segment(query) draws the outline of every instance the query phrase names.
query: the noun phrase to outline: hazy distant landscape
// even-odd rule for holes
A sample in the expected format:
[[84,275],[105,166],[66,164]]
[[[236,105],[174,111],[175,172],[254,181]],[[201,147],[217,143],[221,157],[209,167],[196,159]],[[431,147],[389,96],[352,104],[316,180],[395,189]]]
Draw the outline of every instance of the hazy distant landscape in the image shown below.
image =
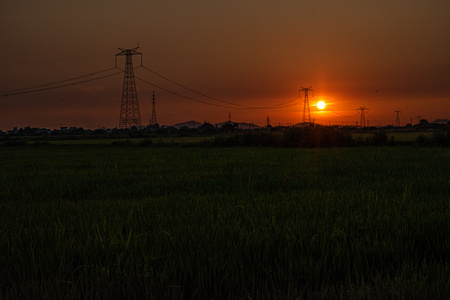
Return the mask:
[[0,133],[0,146],[23,145],[76,145],[129,145],[152,146],[228,147],[232,146],[263,147],[301,147],[312,148],[335,147],[376,146],[450,146],[450,122],[430,123],[424,119],[418,124],[401,127],[391,126],[382,127],[328,126],[310,124],[306,126],[249,127],[247,123],[226,122],[222,124],[197,123],[191,122],[178,124],[181,126],[148,126],[140,128],[115,129],[100,128],[95,130],[72,127],[63,127],[54,130],[26,127]]

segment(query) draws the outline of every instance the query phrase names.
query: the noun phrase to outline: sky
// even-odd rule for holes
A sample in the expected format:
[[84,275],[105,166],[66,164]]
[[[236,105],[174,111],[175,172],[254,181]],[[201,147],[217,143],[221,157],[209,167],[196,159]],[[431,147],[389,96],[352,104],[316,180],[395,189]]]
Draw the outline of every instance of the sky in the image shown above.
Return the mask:
[[[0,130],[29,126],[54,129],[63,126],[90,128],[118,127],[124,74],[115,68],[117,48],[130,49],[138,46],[142,56],[134,56],[133,61],[142,125],[149,124],[152,112],[151,93],[155,91],[157,120],[160,125],[169,125],[189,121],[216,123],[228,120],[265,125],[268,117],[272,126],[302,123],[304,94],[298,93],[301,88],[311,86],[315,93],[309,95],[311,117],[315,123],[352,125],[360,121],[358,108],[366,107],[365,116],[370,126],[395,124],[398,109],[402,125],[422,119],[450,119],[450,1],[446,0],[233,0],[226,1],[204,0],[142,0],[122,1],[112,0],[42,1],[22,0],[18,1],[3,1],[0,13],[0,35],[2,39],[0,50]],[[73,78],[92,79],[104,75],[112,75],[105,78],[43,91],[13,95],[12,91],[32,87],[45,87],[54,82],[71,83]],[[119,55],[116,66],[125,69],[125,58]],[[315,106],[321,99],[328,104],[323,111]]]

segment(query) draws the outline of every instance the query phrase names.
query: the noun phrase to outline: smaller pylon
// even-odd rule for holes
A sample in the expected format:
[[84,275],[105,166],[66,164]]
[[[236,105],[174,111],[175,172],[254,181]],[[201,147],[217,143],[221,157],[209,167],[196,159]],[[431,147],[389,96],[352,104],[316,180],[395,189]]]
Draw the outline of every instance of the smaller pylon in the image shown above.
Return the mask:
[[396,115],[396,121],[395,125],[396,127],[400,127],[401,126],[400,124],[400,120],[399,113],[400,115],[400,110],[397,110],[395,111]]
[[156,111],[156,107],[155,94],[153,90],[152,101],[152,116],[150,122],[151,127],[152,125],[156,125],[157,124]]
[[419,115],[415,118],[417,118],[417,124],[420,124],[420,119],[421,121],[422,116]]
[[300,94],[303,90],[304,94],[304,101],[303,116],[302,121],[303,125],[306,125],[306,123],[311,123],[311,117],[309,103],[309,93],[310,91],[314,92],[315,91],[311,88],[313,87],[311,86],[307,88],[303,88],[303,86],[299,91],[299,96],[300,98]]
[[355,109],[361,111],[360,114],[361,114],[360,123],[360,127],[362,128],[366,127],[365,112],[366,110],[370,110],[364,106],[360,107],[361,108]]

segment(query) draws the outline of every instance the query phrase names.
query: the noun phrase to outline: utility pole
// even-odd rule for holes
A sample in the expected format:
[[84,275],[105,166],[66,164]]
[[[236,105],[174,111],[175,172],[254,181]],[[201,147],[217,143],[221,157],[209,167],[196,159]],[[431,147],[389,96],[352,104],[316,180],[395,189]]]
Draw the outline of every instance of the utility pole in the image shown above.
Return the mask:
[[365,119],[365,111],[369,109],[364,106],[363,107],[359,106],[361,107],[355,110],[357,110],[361,111],[360,115],[361,113],[360,125],[362,128],[365,127],[366,122]]
[[153,90],[152,101],[152,116],[150,121],[150,125],[156,125],[157,123],[156,113],[156,109],[155,94]]
[[142,64],[142,53],[135,51],[140,47],[136,47],[131,49],[126,49],[118,48],[121,52],[115,55],[116,59],[115,64],[117,68],[117,56],[125,56],[126,58],[123,85],[119,123],[119,128],[126,129],[134,126],[138,127],[142,126],[138,100],[135,80],[132,57],[134,55],[141,55],[141,66]]
[[302,122],[304,126],[307,121],[307,123],[311,123],[311,119],[309,103],[309,92],[311,91],[313,92],[312,86],[311,86],[307,88],[303,88],[303,86],[299,91],[299,99],[300,97],[301,92],[304,92],[304,102],[303,115]]
[[397,110],[395,111],[396,115],[396,124],[395,122],[396,127],[400,127],[400,118],[399,116],[400,110]]

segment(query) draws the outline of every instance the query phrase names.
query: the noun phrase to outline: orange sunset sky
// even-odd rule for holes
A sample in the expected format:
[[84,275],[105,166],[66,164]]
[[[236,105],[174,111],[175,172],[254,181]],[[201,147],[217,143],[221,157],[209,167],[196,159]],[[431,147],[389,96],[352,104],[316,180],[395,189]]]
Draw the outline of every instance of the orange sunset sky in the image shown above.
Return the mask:
[[[450,118],[450,0],[304,0],[241,0],[219,1],[205,0],[173,1],[116,0],[40,1],[4,1],[0,14],[2,45],[0,49],[0,129],[5,130],[24,126],[55,128],[66,126],[93,128],[118,126],[123,78],[121,74],[90,82],[32,93],[4,96],[12,90],[38,86],[73,78],[114,67],[117,48],[133,48],[139,45],[145,67],[198,92],[239,105],[258,107],[275,106],[298,97],[300,88],[312,86],[315,92],[310,98],[311,114],[317,124],[354,124],[360,119],[356,109],[362,106],[369,108],[366,118],[371,124],[386,125],[395,123],[395,110],[400,110],[401,123],[417,122],[418,116],[429,120]],[[178,86],[142,68],[136,68],[136,76],[167,89],[163,90],[136,79],[142,122],[146,126],[151,118],[151,93],[155,91],[157,102],[157,119],[159,124],[168,125],[191,120],[214,123],[227,120],[230,112],[232,121],[265,125],[268,115],[272,125],[302,122],[303,104],[302,99],[271,109],[247,109],[206,98]],[[315,105],[321,99],[328,104],[324,111],[318,111]],[[177,96],[168,90],[208,103],[202,103]],[[119,57],[117,66],[124,68],[124,57]],[[134,66],[140,65],[140,57],[134,57]],[[115,69],[99,75],[114,74]]]

